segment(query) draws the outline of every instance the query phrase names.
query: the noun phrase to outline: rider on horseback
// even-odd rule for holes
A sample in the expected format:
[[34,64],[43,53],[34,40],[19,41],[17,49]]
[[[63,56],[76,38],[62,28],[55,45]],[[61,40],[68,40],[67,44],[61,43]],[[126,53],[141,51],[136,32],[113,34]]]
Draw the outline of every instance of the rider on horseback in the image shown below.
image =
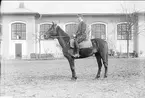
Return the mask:
[[78,25],[78,29],[75,35],[74,45],[75,47],[75,53],[74,57],[79,57],[79,43],[80,43],[86,39],[86,26],[87,26],[85,22],[83,20],[83,16],[80,14],[76,15],[78,16],[79,24]]

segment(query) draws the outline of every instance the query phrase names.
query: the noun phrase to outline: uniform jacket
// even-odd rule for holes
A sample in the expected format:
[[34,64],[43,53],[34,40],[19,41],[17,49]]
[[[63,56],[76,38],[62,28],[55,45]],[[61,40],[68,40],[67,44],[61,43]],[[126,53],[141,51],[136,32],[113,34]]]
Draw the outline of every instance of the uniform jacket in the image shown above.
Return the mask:
[[81,21],[78,25],[78,29],[76,33],[76,36],[85,34],[86,32],[86,23],[83,21]]
[[85,40],[86,38],[86,28],[87,26],[85,22],[83,21],[81,21],[78,25],[78,29],[76,33],[76,39],[78,43],[79,43]]

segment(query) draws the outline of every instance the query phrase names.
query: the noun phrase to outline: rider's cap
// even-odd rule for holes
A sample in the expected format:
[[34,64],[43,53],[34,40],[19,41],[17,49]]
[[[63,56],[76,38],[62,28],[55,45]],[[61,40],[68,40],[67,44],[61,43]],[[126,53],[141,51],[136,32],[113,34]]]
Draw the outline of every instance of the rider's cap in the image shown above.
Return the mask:
[[83,15],[81,14],[77,14],[77,16],[83,18]]

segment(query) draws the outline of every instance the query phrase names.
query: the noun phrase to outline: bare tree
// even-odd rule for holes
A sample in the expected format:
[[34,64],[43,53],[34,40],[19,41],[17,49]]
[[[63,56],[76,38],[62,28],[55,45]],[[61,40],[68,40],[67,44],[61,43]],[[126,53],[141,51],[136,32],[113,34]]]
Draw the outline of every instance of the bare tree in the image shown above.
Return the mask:
[[127,57],[129,57],[129,41],[132,37],[132,32],[133,28],[137,22],[138,20],[137,12],[134,12],[130,14],[126,14],[126,19],[125,17],[127,24],[127,33],[126,31],[127,35]]
[[126,33],[127,47],[127,57],[129,57],[129,40],[132,39],[132,36],[134,29],[137,29],[133,27],[138,26],[136,25],[138,22],[138,10],[137,12],[134,5],[134,9],[131,13],[126,7],[125,9],[122,5],[123,12],[125,16],[126,28]]
[[42,36],[44,36],[44,33],[42,32],[37,33],[33,34],[34,38],[35,38],[35,42],[39,44],[39,54],[38,58],[40,59],[41,51],[41,44]]

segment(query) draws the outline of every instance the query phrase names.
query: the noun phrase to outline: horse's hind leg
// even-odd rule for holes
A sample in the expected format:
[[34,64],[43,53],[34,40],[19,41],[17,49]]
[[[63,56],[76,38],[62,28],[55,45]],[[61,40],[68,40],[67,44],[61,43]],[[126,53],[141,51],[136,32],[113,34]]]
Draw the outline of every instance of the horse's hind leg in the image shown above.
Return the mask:
[[98,79],[100,76],[101,68],[102,68],[101,55],[98,53],[96,53],[95,56],[97,60],[98,66],[98,70],[97,74],[95,78]]
[[102,53],[101,55],[103,62],[105,70],[104,77],[105,78],[107,78],[108,68],[108,53],[104,53],[106,52]]

